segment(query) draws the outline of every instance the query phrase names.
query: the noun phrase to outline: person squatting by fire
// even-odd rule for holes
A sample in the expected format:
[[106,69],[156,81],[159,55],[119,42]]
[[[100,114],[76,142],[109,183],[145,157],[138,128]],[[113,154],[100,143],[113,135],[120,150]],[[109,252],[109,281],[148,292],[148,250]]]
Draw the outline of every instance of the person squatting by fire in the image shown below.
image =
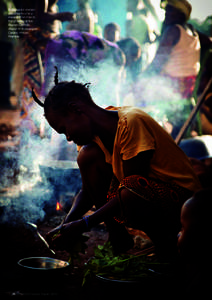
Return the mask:
[[[44,108],[44,114],[50,126],[60,134],[65,134],[68,141],[72,141],[81,147],[77,159],[82,179],[82,188],[75,200],[63,224],[49,232],[47,238],[51,247],[62,250],[67,249],[80,234],[89,230],[100,223],[105,222],[109,233],[109,237],[115,253],[123,252],[132,248],[134,243],[125,226],[143,230],[154,243],[157,255],[162,260],[174,260],[177,255],[177,234],[180,229],[180,213],[183,203],[197,191],[202,188],[193,170],[188,158],[184,153],[175,143],[171,136],[150,116],[139,108],[133,107],[111,107],[105,109],[95,104],[89,92],[89,83],[83,84],[74,81],[68,82],[58,82],[58,72],[55,73],[55,85],[48,94],[43,104],[37,97],[33,91],[32,92],[35,101]],[[83,217],[86,212],[91,209],[95,204],[96,210],[92,215]],[[60,234],[53,238],[59,229]]]

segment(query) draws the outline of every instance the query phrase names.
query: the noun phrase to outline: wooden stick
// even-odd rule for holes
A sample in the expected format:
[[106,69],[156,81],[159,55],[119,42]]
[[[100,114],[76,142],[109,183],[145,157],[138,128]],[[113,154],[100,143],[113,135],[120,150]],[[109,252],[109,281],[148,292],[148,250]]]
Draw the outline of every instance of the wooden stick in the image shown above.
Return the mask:
[[201,106],[204,101],[204,99],[205,95],[209,88],[212,83],[212,78],[211,78],[205,88],[201,95],[198,98],[197,104],[196,105],[192,110],[188,118],[185,122],[181,129],[180,130],[175,140],[176,144],[178,145],[183,137],[185,133],[191,124],[197,113]]

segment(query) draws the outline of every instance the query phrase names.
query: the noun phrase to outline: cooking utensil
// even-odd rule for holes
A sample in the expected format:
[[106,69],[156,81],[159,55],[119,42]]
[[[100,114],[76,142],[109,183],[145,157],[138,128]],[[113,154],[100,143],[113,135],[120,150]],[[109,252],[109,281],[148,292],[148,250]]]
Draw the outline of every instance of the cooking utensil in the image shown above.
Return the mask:
[[24,258],[18,261],[18,265],[19,265],[26,268],[36,270],[56,270],[65,268],[69,266],[69,263],[65,261],[57,259],[46,257],[27,257],[29,258]]
[[39,237],[44,243],[49,250],[55,255],[55,253],[50,247],[48,243],[45,239],[39,232],[37,228],[37,225],[33,223],[29,222],[27,222],[27,224],[32,226],[36,231],[36,232]]

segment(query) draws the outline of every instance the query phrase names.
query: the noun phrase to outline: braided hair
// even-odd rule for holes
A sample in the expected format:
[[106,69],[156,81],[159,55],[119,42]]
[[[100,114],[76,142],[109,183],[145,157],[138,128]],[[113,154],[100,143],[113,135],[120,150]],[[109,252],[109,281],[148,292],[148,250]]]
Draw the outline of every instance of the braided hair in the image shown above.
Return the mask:
[[45,115],[48,113],[49,109],[64,114],[67,112],[68,105],[70,102],[77,101],[82,101],[87,104],[92,106],[96,105],[93,100],[90,94],[89,89],[90,83],[86,83],[84,84],[75,82],[74,80],[69,82],[67,81],[59,82],[58,77],[58,69],[55,65],[56,72],[54,78],[55,85],[49,92],[46,98],[45,99],[44,103],[39,100],[32,89],[32,95],[34,99],[38,104],[44,108],[44,111]]

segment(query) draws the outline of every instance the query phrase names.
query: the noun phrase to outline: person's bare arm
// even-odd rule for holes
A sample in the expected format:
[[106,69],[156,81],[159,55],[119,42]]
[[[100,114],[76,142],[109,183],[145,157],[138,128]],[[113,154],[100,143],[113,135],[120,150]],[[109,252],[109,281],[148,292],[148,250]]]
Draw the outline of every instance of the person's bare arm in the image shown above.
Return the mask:
[[[112,217],[120,213],[120,206],[118,197],[115,197],[109,201],[104,205],[93,213],[93,214],[89,216],[89,220],[87,225],[84,219],[77,220],[63,225],[62,233],[59,237],[54,240],[52,246],[56,248],[66,243],[66,240],[77,237],[81,233],[86,231],[102,222],[107,221],[107,219]],[[136,156],[131,159],[127,160],[123,162],[124,173],[125,177],[132,175],[148,176],[150,163],[152,157],[154,152],[153,150],[148,150],[150,151],[145,151],[140,153]]]
[[[140,175],[144,177],[147,177],[149,172],[150,162],[154,152],[154,150],[150,150],[142,152],[141,152],[136,156],[128,160],[123,161],[123,165],[124,175],[126,177],[133,175]],[[120,212],[119,201],[117,197],[115,197],[115,198],[106,203],[106,204],[89,217],[89,223],[91,227],[92,227],[103,221],[108,217],[114,216],[115,214]]]
[[144,72],[145,73],[154,73],[159,74],[168,60],[170,56],[172,50],[179,40],[180,36],[180,29],[176,26],[172,26],[168,28],[167,28],[165,32],[164,32],[159,44],[156,54],[152,62],[147,68]]
[[49,11],[48,9],[49,1],[47,0],[40,0],[42,1],[37,1],[36,10],[36,17],[38,20],[42,20],[43,22],[50,23],[56,20],[58,20],[62,22],[67,21],[71,21],[75,19],[75,14],[70,12],[62,12],[54,13]]

